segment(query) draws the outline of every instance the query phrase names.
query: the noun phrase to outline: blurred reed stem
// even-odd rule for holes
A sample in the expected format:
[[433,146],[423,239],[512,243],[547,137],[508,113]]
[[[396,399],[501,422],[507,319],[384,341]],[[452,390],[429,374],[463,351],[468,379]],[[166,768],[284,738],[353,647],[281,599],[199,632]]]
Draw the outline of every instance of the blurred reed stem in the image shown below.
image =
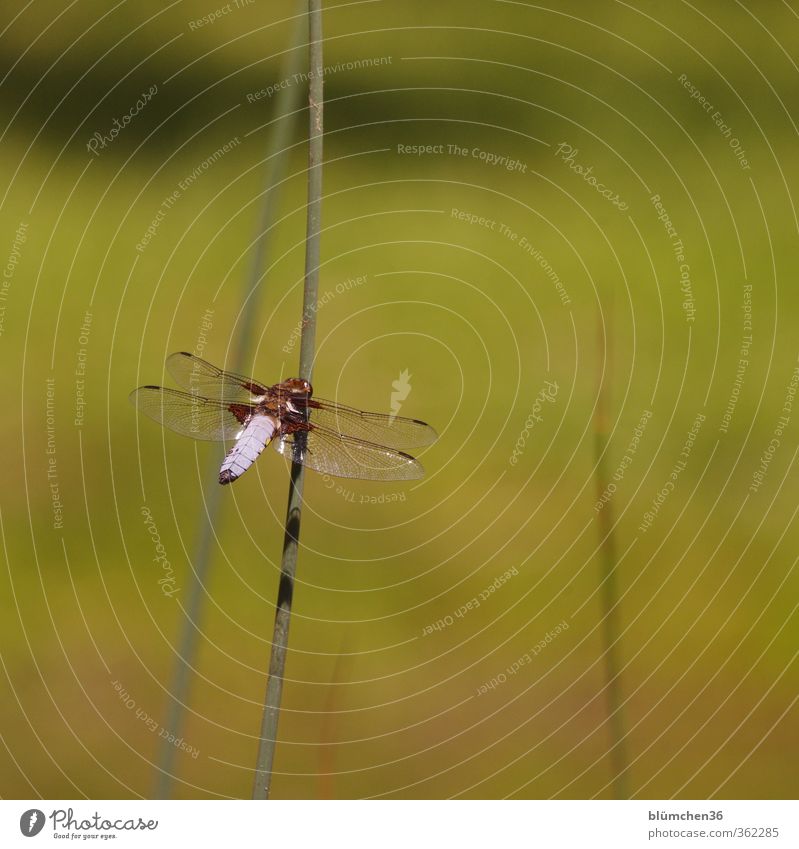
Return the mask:
[[[263,291],[261,277],[271,251],[273,231],[278,215],[280,190],[287,168],[288,152],[300,103],[301,86],[291,86],[279,89],[275,98],[274,113],[265,160],[264,191],[248,274],[243,278],[241,323],[233,345],[228,367],[234,371],[243,371],[258,312],[258,300]],[[199,625],[204,607],[206,583],[214,539],[214,528],[218,521],[225,489],[215,483],[209,493],[198,523],[198,534],[194,548],[194,567],[188,589],[178,653],[172,675],[169,691],[171,695],[163,725],[176,740],[182,736],[192,672],[195,667],[200,631]],[[285,55],[280,68],[281,80],[302,72],[306,29],[305,0],[299,0],[289,49]],[[177,748],[163,737],[159,754],[155,798],[170,798],[174,781],[174,767]],[[209,461],[209,479],[216,480],[220,458],[214,454]]]
[[[604,651],[605,686],[611,747],[609,752],[611,765],[613,797],[619,799],[629,798],[627,776],[628,762],[626,749],[625,728],[620,681],[618,603],[616,572],[617,559],[612,501],[608,500],[598,515],[598,529],[600,541],[600,581],[601,635]],[[608,319],[603,323],[601,313],[598,318],[598,386],[594,422],[595,461],[597,500],[601,498],[609,482],[609,472],[607,467],[609,423],[609,395],[613,380],[612,324],[613,303],[611,298],[607,309]]]
[[[321,0],[309,0],[308,5],[310,83],[309,88],[309,150],[307,226],[301,343],[300,348],[299,377],[311,382],[315,345],[321,229],[322,167],[323,141],[323,56]],[[252,799],[269,799],[286,658],[291,608],[297,561],[304,474],[304,467],[292,462],[281,570],[273,637]]]

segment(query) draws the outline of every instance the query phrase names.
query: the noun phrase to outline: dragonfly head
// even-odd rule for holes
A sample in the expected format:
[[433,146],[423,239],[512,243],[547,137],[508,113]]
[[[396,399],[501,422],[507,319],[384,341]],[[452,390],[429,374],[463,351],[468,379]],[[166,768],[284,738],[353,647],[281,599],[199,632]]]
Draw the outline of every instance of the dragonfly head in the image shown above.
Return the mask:
[[311,383],[306,380],[298,378],[292,378],[282,382],[282,388],[291,395],[309,397],[312,395],[313,391]]

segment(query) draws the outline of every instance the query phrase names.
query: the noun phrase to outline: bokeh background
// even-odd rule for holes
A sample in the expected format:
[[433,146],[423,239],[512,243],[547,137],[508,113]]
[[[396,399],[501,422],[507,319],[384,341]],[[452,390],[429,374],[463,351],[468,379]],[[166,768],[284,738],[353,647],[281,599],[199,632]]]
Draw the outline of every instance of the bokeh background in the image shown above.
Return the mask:
[[[358,0],[325,4],[325,192],[315,391],[361,407],[417,417],[435,424],[441,439],[421,456],[428,475],[414,485],[340,481],[309,473],[273,794],[276,798],[792,797],[797,793],[797,449],[797,156],[799,12],[791,2],[564,2]],[[167,382],[165,356],[184,349],[226,366],[243,350],[242,370],[273,383],[296,372],[304,254],[307,136],[305,37],[293,2],[32,2],[0,19],[1,184],[0,214],[2,397],[0,793],[5,797],[247,797],[251,790],[276,595],[288,478],[286,461],[270,449],[235,486],[214,493],[222,446],[186,440],[138,417],[126,398],[137,384]],[[181,670],[189,689],[176,741],[163,741]],[[89,149],[153,87],[157,90],[103,148]],[[209,558],[196,614],[188,604],[206,536]],[[197,654],[186,658],[180,641],[189,619]],[[155,562],[154,527],[168,563]]]

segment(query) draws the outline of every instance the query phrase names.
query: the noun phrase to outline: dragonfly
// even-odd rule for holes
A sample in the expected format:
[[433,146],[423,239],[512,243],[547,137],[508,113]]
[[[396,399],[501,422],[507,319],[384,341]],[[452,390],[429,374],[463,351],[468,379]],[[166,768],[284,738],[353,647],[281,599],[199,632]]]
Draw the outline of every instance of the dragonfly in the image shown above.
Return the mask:
[[370,480],[414,480],[425,475],[421,463],[405,450],[431,445],[437,438],[437,432],[424,421],[362,410],[314,397],[310,382],[293,377],[271,386],[246,376],[223,370],[187,352],[177,352],[167,358],[165,366],[181,390],[148,385],[137,388],[129,396],[137,410],[169,429],[194,439],[235,443],[225,456],[219,472],[219,484],[226,485],[238,479],[254,462],[269,443],[293,462],[332,476]]

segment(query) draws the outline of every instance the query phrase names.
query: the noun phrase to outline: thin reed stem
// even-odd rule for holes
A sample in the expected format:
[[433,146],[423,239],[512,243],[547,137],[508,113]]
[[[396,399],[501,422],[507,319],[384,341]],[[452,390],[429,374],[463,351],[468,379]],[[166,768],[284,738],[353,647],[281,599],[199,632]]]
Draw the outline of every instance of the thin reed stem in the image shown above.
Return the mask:
[[[612,502],[607,500],[598,515],[598,525],[600,541],[600,602],[602,619],[601,631],[604,654],[605,685],[611,747],[609,752],[612,775],[613,798],[622,799],[629,798],[627,776],[628,762],[626,749],[625,728],[620,681],[618,605],[618,591],[616,577],[616,546]],[[613,370],[611,318],[603,325],[600,317],[598,331],[599,356],[598,393],[594,423],[597,500],[602,498],[609,480],[607,464],[609,422],[608,399]],[[613,307],[612,302],[606,313],[611,317]],[[605,373],[604,380],[602,372],[603,364]]]
[[[154,792],[155,798],[171,798],[174,781],[174,770],[177,748],[169,741],[182,737],[192,673],[195,667],[200,631],[199,625],[204,608],[206,583],[214,538],[214,527],[217,523],[222,505],[223,488],[214,483],[199,518],[197,539],[194,546],[193,571],[187,591],[183,623],[169,689],[170,697],[163,725],[171,734],[162,738]],[[262,293],[261,276],[268,262],[275,223],[278,217],[280,188],[286,172],[288,153],[300,100],[300,86],[280,88],[275,98],[274,119],[268,142],[264,183],[265,187],[256,233],[256,241],[247,275],[243,279],[241,303],[246,306],[242,311],[241,324],[234,343],[229,368],[234,371],[243,371],[258,310],[258,300]],[[304,54],[305,30],[304,0],[300,0],[290,48],[282,61],[280,71],[282,79],[291,78],[302,70]],[[209,459],[209,480],[216,480],[219,463],[218,455]]]
[[[321,0],[308,0],[310,85],[309,98],[309,155],[307,225],[302,331],[300,347],[299,377],[311,381],[315,348],[316,314],[320,254],[323,138],[323,57]],[[273,637],[253,792],[253,799],[269,799],[270,793],[287,649],[292,600],[297,561],[304,474],[304,469],[299,463],[292,463],[281,570]]]

